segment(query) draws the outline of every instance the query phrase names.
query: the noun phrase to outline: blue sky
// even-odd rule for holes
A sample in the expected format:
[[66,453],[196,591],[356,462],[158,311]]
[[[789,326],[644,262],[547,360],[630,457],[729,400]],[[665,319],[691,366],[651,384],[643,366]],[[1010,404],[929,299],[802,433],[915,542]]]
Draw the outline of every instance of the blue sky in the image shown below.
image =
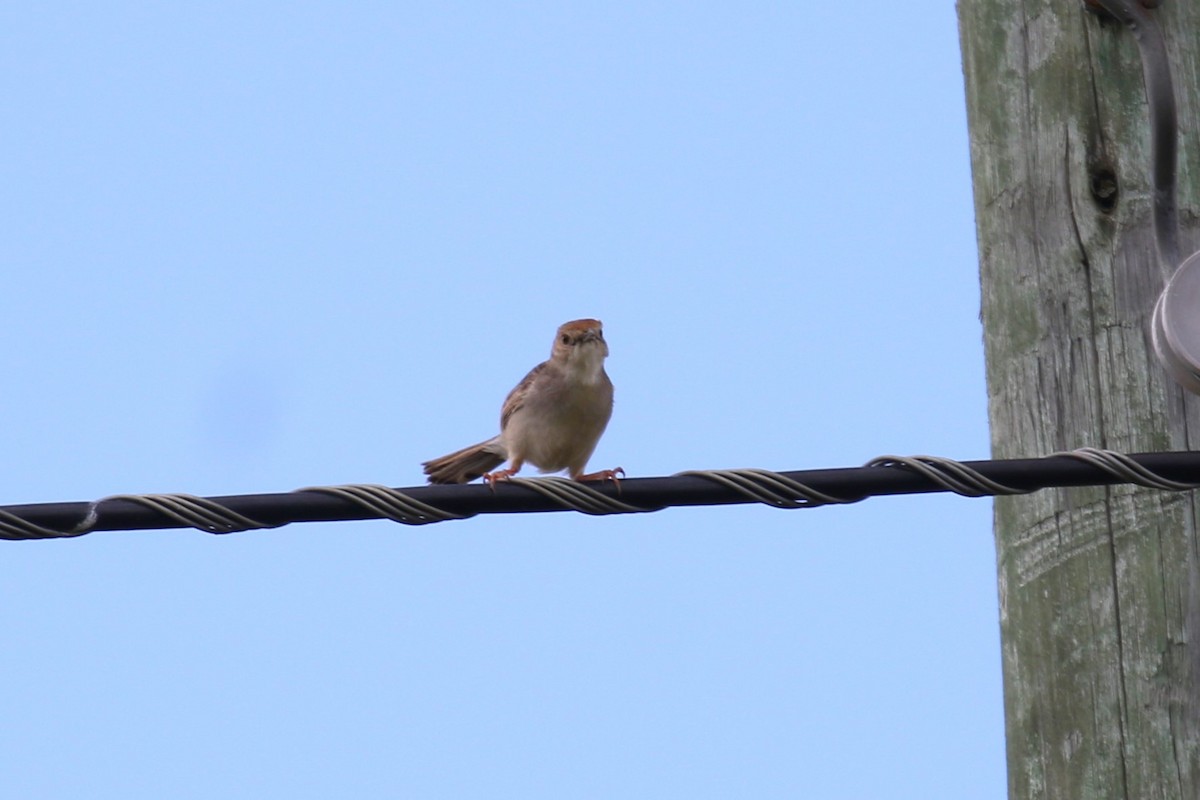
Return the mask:
[[[632,478],[709,467],[849,467],[884,454],[989,455],[968,148],[955,13],[947,4],[487,3],[355,3],[45,4],[0,10],[5,303],[0,445],[8,460],[1,503],[86,500],[121,492],[255,493],[346,482],[420,484],[420,461],[493,435],[504,393],[548,352],[556,325],[582,316],[604,320],[617,408],[590,467],[623,466]],[[798,512],[752,507],[669,510],[643,517],[491,516],[415,529],[379,522],[307,525],[220,537],[185,531],[122,532],[0,547],[6,601],[1,617],[5,784],[23,797],[665,797],[1004,798],[1001,678],[990,501],[925,495]]]

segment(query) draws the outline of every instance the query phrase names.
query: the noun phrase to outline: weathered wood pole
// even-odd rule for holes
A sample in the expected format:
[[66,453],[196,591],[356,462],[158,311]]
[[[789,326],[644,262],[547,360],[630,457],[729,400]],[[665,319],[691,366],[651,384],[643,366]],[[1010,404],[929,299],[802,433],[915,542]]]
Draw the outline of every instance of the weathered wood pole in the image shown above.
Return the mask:
[[[1200,400],[1178,389],[1154,358],[1147,323],[1166,276],[1156,261],[1152,229],[1148,117],[1139,52],[1128,28],[1087,11],[1080,0],[959,0],[958,9],[968,105],[993,457],[1035,456],[1088,445],[1128,452],[1199,449]],[[1011,798],[1101,798],[1197,800],[1200,796],[1200,558],[1195,494],[1115,487],[1050,491],[995,500],[1009,788]],[[1165,31],[1180,109],[1179,201],[1184,255],[1200,248],[1200,3],[1167,0],[1154,13]]]

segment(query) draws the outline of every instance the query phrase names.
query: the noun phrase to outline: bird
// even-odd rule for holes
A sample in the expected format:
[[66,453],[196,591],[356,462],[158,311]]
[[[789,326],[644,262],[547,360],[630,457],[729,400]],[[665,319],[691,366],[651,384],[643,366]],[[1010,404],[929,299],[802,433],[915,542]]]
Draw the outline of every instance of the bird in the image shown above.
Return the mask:
[[[613,405],[613,386],[603,366],[609,352],[600,320],[580,319],[562,324],[556,332],[550,358],[534,367],[508,394],[501,408],[499,435],[421,464],[431,484],[461,484],[481,477],[494,489],[496,483],[516,475],[527,462],[543,473],[566,471],[576,481],[611,480],[619,487],[619,477],[626,473],[620,468],[589,473],[583,471],[611,417]],[[508,469],[494,469],[509,460]]]

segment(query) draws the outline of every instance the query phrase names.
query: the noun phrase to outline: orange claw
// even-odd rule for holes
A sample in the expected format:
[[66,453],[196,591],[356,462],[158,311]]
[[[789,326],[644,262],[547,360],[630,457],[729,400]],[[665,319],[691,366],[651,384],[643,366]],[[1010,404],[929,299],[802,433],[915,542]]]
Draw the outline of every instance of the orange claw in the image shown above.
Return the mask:
[[573,480],[580,481],[602,481],[611,480],[614,484],[619,495],[620,491],[620,482],[619,477],[624,477],[626,473],[620,466],[614,469],[604,470],[596,472],[574,476]]
[[481,476],[488,485],[490,489],[494,492],[496,483],[501,480],[507,481],[520,470],[518,469],[504,469],[489,473],[486,473]]

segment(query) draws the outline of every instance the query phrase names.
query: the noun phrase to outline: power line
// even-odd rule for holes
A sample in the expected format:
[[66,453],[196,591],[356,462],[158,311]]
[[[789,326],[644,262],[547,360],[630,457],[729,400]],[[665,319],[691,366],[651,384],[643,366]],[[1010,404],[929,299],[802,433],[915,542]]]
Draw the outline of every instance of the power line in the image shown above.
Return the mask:
[[517,479],[499,484],[494,491],[485,485],[433,485],[399,489],[370,485],[312,487],[287,493],[200,497],[182,494],[116,495],[95,501],[0,506],[0,538],[19,540],[73,537],[97,531],[194,528],[215,534],[283,526],[290,523],[386,519],[416,525],[493,513],[523,513],[574,510],[592,514],[652,512],[673,506],[706,506],[759,502],[782,508],[809,508],[828,504],[857,502],[871,496],[948,492],[969,496],[1027,493],[1045,488],[1131,483],[1161,490],[1186,490],[1200,487],[1200,452],[1151,453],[1128,455],[1090,447],[1040,458],[962,462],[930,456],[881,456],[862,467],[774,472],[766,470],[701,470],[671,476],[621,480],[621,484],[582,484],[563,478]]

